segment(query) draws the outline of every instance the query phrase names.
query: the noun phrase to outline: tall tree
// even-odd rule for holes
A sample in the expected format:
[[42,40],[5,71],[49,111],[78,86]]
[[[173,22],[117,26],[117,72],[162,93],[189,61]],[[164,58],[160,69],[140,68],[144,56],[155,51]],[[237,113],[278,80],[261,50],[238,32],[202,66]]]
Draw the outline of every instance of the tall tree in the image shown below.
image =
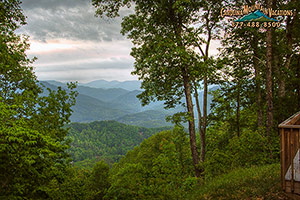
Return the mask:
[[[272,88],[273,83],[272,76],[272,29],[271,27],[267,29],[266,40],[266,86],[267,106],[267,116],[266,133],[269,138],[270,136],[273,125],[273,93]],[[273,4],[273,0],[266,0],[266,2],[267,8],[271,9]]]
[[[214,83],[215,75],[213,72],[218,68],[214,63],[215,60],[209,55],[210,49],[211,41],[215,39],[220,39],[220,12],[222,5],[222,1],[201,1],[201,10],[199,13],[198,28],[192,27],[185,30],[194,35],[195,41],[194,45],[200,53],[199,55],[200,57],[198,61],[200,64],[202,69],[195,72],[197,75],[193,77],[193,85],[195,92],[195,99],[198,116],[198,126],[200,136],[201,148],[201,152],[200,156],[201,162],[205,162],[205,149],[206,144],[205,142],[206,128],[208,124],[207,117],[208,113],[207,109],[208,105],[208,87],[209,81]],[[200,103],[198,97],[198,88],[196,82],[201,82],[199,81],[203,81],[203,116],[201,113],[200,107]],[[205,35],[205,37],[202,36]]]
[[[207,77],[210,70],[206,69],[209,59],[208,54],[210,42],[213,38],[213,31],[215,24],[218,20],[217,16],[212,14],[214,4],[209,1],[184,0],[148,1],[118,1],[94,0],[93,4],[97,9],[96,14],[102,17],[105,13],[108,17],[116,17],[120,8],[133,2],[135,7],[135,13],[123,18],[122,29],[122,33],[127,35],[132,41],[135,46],[132,50],[131,54],[135,59],[135,69],[131,74],[138,75],[140,80],[143,80],[142,84],[143,92],[138,96],[141,100],[143,105],[155,100],[165,101],[165,108],[171,108],[182,103],[180,98],[185,97],[186,116],[188,121],[189,127],[190,145],[196,177],[201,176],[201,169],[199,169],[200,160],[196,140],[196,132],[194,111],[192,94],[198,90],[195,83],[204,80],[205,95],[204,98],[204,116],[202,121],[199,108],[199,101],[196,99],[200,122],[202,122],[201,134],[205,131],[207,110]],[[205,18],[204,25],[198,26],[194,24]],[[205,149],[204,134],[201,135],[203,152]],[[207,40],[200,38],[200,34],[206,34]],[[202,44],[206,44],[205,53],[202,49]],[[194,49],[199,47],[201,54]],[[202,155],[204,161],[204,151]],[[200,13],[204,14],[199,17]]]

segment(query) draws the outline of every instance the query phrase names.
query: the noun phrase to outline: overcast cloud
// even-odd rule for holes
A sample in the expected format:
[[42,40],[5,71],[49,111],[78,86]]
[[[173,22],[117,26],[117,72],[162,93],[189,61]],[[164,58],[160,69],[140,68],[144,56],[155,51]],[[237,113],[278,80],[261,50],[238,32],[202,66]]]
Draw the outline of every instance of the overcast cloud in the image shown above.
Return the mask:
[[[121,18],[111,19],[102,19],[94,17],[95,9],[89,0],[23,0],[22,7],[27,18],[28,24],[21,28],[19,32],[24,33],[30,36],[31,49],[27,52],[30,57],[36,56],[39,59],[34,63],[36,73],[39,79],[44,80],[73,81],[87,82],[98,79],[115,80],[131,80],[137,78],[129,75],[133,68],[133,59],[129,55],[131,47],[130,41],[120,34],[121,24]],[[129,10],[124,10],[123,14],[129,13]]]
[[[130,74],[133,69],[134,60],[130,55],[132,45],[130,41],[120,34],[121,24],[121,18],[109,19],[103,19],[95,17],[95,9],[92,5],[91,0],[23,0],[22,7],[27,18],[28,24],[20,29],[18,33],[24,33],[30,36],[31,49],[26,53],[31,57],[37,57],[38,59],[34,64],[36,74],[40,80],[76,81],[83,82],[88,82],[99,79],[124,81],[125,80],[134,80],[138,79]],[[220,45],[219,41],[212,41],[210,53],[214,56],[217,52],[216,48]],[[132,11],[128,9],[121,10],[121,16],[127,15]]]
[[31,36],[35,40],[45,41],[49,39],[54,39],[61,38],[73,40],[107,41],[125,39],[120,33],[120,28],[121,18],[109,19],[102,19],[94,17],[95,10],[90,1],[86,0],[41,0],[37,1],[31,0],[23,0],[23,8],[28,18],[28,25],[26,29]]

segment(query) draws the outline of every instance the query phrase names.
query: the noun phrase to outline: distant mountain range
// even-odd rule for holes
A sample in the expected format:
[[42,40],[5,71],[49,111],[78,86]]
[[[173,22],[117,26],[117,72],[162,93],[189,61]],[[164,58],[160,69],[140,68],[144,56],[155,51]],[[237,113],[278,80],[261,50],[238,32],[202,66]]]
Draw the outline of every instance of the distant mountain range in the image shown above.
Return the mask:
[[136,90],[142,90],[140,89],[141,83],[141,81],[136,81],[136,80],[120,82],[121,81],[111,81],[101,80],[97,80],[85,84],[81,84],[79,85],[95,88],[101,88],[105,89],[114,88],[119,88],[131,91]]
[[[172,124],[165,121],[165,117],[180,111],[184,111],[183,107],[176,108],[167,110],[163,109],[163,102],[154,102],[144,107],[142,107],[139,100],[136,96],[143,91],[136,89],[140,87],[140,81],[127,81],[126,82],[97,80],[86,84],[79,84],[77,88],[78,94],[76,104],[73,108],[73,113],[70,119],[73,122],[87,122],[107,120],[114,120],[122,123],[141,126],[150,128],[155,127],[169,126]],[[40,81],[45,87],[54,90],[59,86],[65,89],[67,84],[51,80],[49,81]],[[202,100],[203,92],[199,92],[201,102]],[[208,103],[212,102],[210,94],[208,97]],[[212,87],[211,90],[217,89],[216,87]],[[48,94],[46,90],[44,94]]]

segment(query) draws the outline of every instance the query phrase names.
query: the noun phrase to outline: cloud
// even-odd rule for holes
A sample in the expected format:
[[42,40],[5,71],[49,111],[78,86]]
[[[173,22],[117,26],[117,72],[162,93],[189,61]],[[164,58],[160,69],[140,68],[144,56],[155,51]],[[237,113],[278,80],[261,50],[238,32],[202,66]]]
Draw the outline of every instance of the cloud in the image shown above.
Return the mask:
[[89,4],[91,4],[91,1],[87,0],[37,0],[23,0],[22,7],[22,8],[27,10],[28,9],[42,8],[43,9],[56,9],[60,7],[70,7],[81,6]]
[[130,53],[130,49],[132,46],[131,42],[127,40],[120,40],[109,42],[98,42],[83,41],[61,40],[55,40],[46,42],[32,41],[31,44],[31,49],[27,52],[29,55],[38,57],[39,62],[47,63],[68,62],[68,61],[75,62],[82,60],[93,59],[91,60],[100,59],[111,59],[116,58],[123,59],[127,59],[131,58]]
[[[133,69],[133,58],[129,56],[132,45],[130,41],[120,34],[122,17],[111,19],[104,19],[95,17],[95,9],[92,5],[91,0],[23,0],[22,7],[26,16],[28,16],[27,20],[28,24],[20,29],[18,33],[24,33],[30,36],[31,49],[27,53],[30,58],[37,56],[38,60],[34,64],[36,73],[39,79],[44,80],[75,81],[86,82],[99,79],[114,80],[136,80],[137,78],[130,75],[130,73]],[[212,42],[211,49],[211,55],[217,54],[216,47],[220,45],[219,42]],[[127,15],[132,12],[132,9],[122,9],[121,16]]]
[[[30,36],[31,47],[27,53],[30,58],[37,57],[38,59],[34,64],[36,74],[40,80],[76,81],[85,82],[98,79],[115,80],[129,80],[138,78],[129,75],[133,68],[134,59],[129,56],[132,43],[120,34],[121,24],[121,18],[109,19],[103,19],[95,17],[95,10],[90,0],[23,0],[22,7],[26,16],[28,16],[27,20],[28,24],[20,29],[18,33],[24,33]],[[124,9],[121,13],[126,14],[132,11]]]
[[[32,41],[31,48],[27,53],[30,57],[37,57],[38,59],[34,66],[40,67],[47,66],[49,67],[54,66],[69,66],[69,67],[95,63],[101,64],[97,67],[107,68],[107,66],[123,69],[124,68],[132,68],[133,62],[133,58],[129,54],[132,44],[128,41],[99,42],[78,41],[66,40],[54,40],[46,42]],[[120,64],[126,63],[126,67]],[[130,63],[130,66],[127,64]],[[111,64],[116,63],[118,64]]]
[[100,78],[105,78],[107,80],[132,80],[130,73],[133,69],[133,65],[134,59],[129,54],[131,45],[130,41],[97,42],[64,40],[51,40],[47,42],[32,41],[31,48],[27,53],[30,57],[37,57],[38,59],[34,64],[36,73],[39,79],[44,80],[51,80],[49,79],[64,81],[72,81],[76,80],[85,82],[93,80],[97,77]]
[[36,72],[40,80],[55,80],[63,82],[68,82],[72,81],[73,82],[77,81],[81,83],[86,83],[94,80],[98,80],[102,79],[110,81],[115,80],[123,81],[128,80],[137,80],[137,77],[133,76],[130,75],[131,71],[130,69],[100,69],[102,70],[96,69],[90,69],[82,71],[76,70],[71,70],[67,69],[69,70],[61,71],[58,73],[55,71],[49,72],[48,70],[47,72],[39,71]]
[[94,16],[95,10],[90,1],[86,0],[38,0],[40,1],[32,0],[24,0],[22,6],[26,16],[29,16],[27,20],[28,23],[21,31],[31,36],[31,38],[35,40],[46,41],[50,39],[55,39],[59,38],[75,40],[103,41],[122,40],[126,39],[120,34],[121,24],[121,18],[109,19],[102,19]]
[[93,70],[114,69],[119,70],[128,69],[132,69],[133,61],[132,59],[107,59],[105,60],[86,60],[79,62],[75,63],[69,62],[71,63],[66,63],[46,64],[36,65],[36,72],[56,72],[60,73],[62,71],[69,71],[67,70],[74,71],[82,71],[94,69]]

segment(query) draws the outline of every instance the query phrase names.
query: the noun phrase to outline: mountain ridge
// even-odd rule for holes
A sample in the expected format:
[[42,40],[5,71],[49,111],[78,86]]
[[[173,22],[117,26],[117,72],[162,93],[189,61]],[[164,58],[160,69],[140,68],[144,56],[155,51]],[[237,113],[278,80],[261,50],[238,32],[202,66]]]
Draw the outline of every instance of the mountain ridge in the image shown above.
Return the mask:
[[86,86],[96,88],[107,88],[105,89],[112,88],[120,88],[131,91],[136,90],[141,90],[140,85],[141,87],[141,81],[134,80],[122,81],[113,80],[113,81],[100,80],[97,80],[82,84],[79,85]]
[[[159,101],[153,102],[143,107],[140,102],[140,101],[136,96],[142,92],[141,90],[128,90],[120,88],[94,88],[82,85],[78,85],[76,90],[79,92],[75,106],[72,106],[73,112],[70,118],[72,122],[77,122],[86,123],[95,121],[112,120],[127,124],[153,128],[151,127],[168,126],[172,124],[166,122],[165,117],[173,114],[177,112],[181,112],[185,110],[184,107],[178,106],[176,108],[165,110],[163,102]],[[67,84],[52,80],[48,81],[40,81],[41,84],[53,90],[56,90],[58,86],[67,89]],[[200,100],[202,103],[203,91],[199,91]],[[211,95],[208,95],[208,105],[210,105],[211,99]],[[213,90],[218,86],[210,86],[209,91]],[[44,95],[46,95],[48,91],[44,91]],[[181,101],[184,102],[184,97]],[[208,106],[208,112],[210,107]]]

